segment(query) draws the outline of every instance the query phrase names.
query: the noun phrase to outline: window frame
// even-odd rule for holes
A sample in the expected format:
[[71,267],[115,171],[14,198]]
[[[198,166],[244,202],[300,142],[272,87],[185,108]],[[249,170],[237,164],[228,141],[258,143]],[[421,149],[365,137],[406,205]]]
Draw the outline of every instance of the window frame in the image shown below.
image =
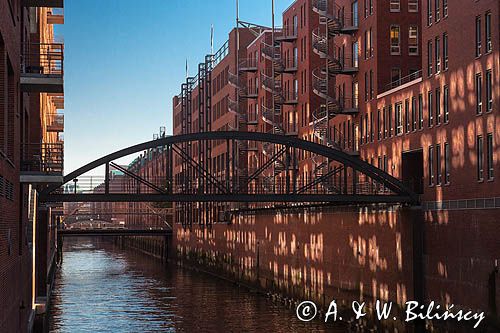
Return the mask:
[[483,113],[483,109],[482,90],[482,74],[480,73],[476,73],[475,78],[475,87],[476,107],[476,115],[480,115]]
[[432,128],[434,124],[433,115],[433,91],[431,90],[429,90],[427,96],[428,117],[428,127],[431,128]]
[[449,145],[446,141],[444,144],[444,183],[445,185],[449,185],[450,183],[450,152]]
[[389,4],[389,8],[391,13],[396,12],[400,12],[401,10],[401,0],[390,0]]
[[417,13],[419,10],[419,1],[417,0],[408,0],[408,12],[411,13]]
[[488,133],[487,136],[487,143],[486,141],[487,149],[487,172],[488,180],[491,181],[494,179],[494,150],[493,133]]
[[[410,25],[408,31],[408,54],[411,56],[415,55],[419,55],[418,38],[419,35],[418,26],[414,25]],[[415,35],[413,38],[412,36],[412,29],[414,29],[413,31],[417,33]],[[415,44],[411,44],[412,39],[415,39]]]
[[492,18],[492,14],[489,10],[485,15],[485,45],[486,49],[485,52],[488,53],[492,52],[493,45],[492,44],[492,28],[491,24]]
[[428,148],[428,162],[427,160],[428,168],[428,183],[429,187],[433,187],[434,185],[434,149],[433,145],[430,145]]
[[475,35],[476,41],[476,46],[475,50],[476,54],[476,57],[480,57],[482,54],[482,29],[481,16],[476,16],[476,27],[475,25],[476,33],[476,37]]
[[[390,54],[393,55],[401,55],[401,29],[400,25],[392,24],[390,27]],[[397,45],[393,44],[394,39],[396,38],[393,38],[393,32],[397,32]]]
[[486,88],[485,90],[486,96],[486,112],[490,112],[493,111],[493,84],[492,69],[488,69],[486,72],[485,84]]
[[445,124],[449,123],[449,88],[446,84],[443,88],[443,106],[444,122]]
[[480,182],[484,181],[484,148],[483,146],[484,144],[482,135],[478,135],[476,138],[476,148],[477,168],[477,181]]

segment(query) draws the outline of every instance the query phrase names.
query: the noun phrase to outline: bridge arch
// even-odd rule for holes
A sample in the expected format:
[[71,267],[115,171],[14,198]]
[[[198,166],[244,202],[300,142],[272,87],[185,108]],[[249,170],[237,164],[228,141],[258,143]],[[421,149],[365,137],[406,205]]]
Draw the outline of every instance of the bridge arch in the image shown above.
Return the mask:
[[[115,152],[98,159],[84,166],[65,176],[62,184],[53,185],[46,188],[41,194],[41,198],[47,202],[58,201],[80,202],[84,200],[93,201],[141,201],[160,202],[166,200],[184,202],[230,201],[283,202],[289,201],[296,202],[311,200],[315,202],[362,202],[366,203],[387,202],[395,202],[414,203],[418,202],[418,196],[398,179],[362,160],[339,149],[289,136],[278,135],[269,133],[230,131],[217,131],[213,132],[201,132],[164,137],[132,146]],[[321,194],[297,193],[297,189],[278,194],[270,194],[266,196],[246,192],[236,193],[164,193],[149,195],[145,195],[140,199],[134,198],[134,194],[120,194],[106,193],[100,196],[88,194],[83,195],[63,193],[56,193],[58,188],[99,167],[104,166],[118,159],[150,149],[161,147],[172,147],[183,144],[198,142],[212,142],[221,140],[234,143],[239,142],[257,142],[278,145],[287,149],[299,149],[320,156],[330,161],[335,161],[347,168],[351,168],[353,172],[361,174],[369,178],[385,189],[392,193],[392,195],[363,195],[359,193],[331,193],[327,191]]]

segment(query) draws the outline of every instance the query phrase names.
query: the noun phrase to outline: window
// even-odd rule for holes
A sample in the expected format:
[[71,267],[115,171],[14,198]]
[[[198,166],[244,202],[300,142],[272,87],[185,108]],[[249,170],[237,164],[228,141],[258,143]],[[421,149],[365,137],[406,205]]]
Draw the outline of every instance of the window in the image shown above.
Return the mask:
[[370,6],[370,15],[374,14],[373,13],[374,6],[373,5],[373,0],[369,0]]
[[440,39],[441,38],[437,37],[435,39],[435,57],[436,69],[436,73],[439,73],[441,69],[441,64],[440,45]]
[[430,26],[432,25],[432,0],[427,0],[427,25]]
[[437,23],[440,19],[440,1],[442,0],[435,0],[435,19]]
[[379,141],[380,140],[382,139],[382,135],[381,118],[381,112],[379,108],[377,111],[377,127],[378,133],[377,137]]
[[411,12],[418,12],[418,6],[419,0],[408,0],[408,11]]
[[448,69],[448,37],[447,33],[444,33],[443,36],[443,69],[444,71]]
[[424,122],[423,113],[423,95],[421,94],[419,94],[419,100],[418,113],[418,117],[419,129],[423,129]]
[[293,67],[296,68],[298,67],[298,48],[296,47],[294,47],[293,52]]
[[433,73],[433,61],[432,44],[432,40],[429,40],[428,43],[427,48],[427,52],[428,70],[428,76],[431,76]]
[[401,103],[397,103],[395,107],[395,115],[396,131],[396,135],[400,135],[403,134],[403,130],[402,113],[402,105]]
[[405,132],[408,133],[410,132],[410,118],[409,113],[410,115],[409,105],[409,101],[407,98],[405,101],[405,120],[404,118],[405,126]]
[[443,0],[443,18],[446,18],[448,15],[448,2],[447,0]]
[[417,102],[416,97],[412,97],[412,131],[416,131],[417,127],[417,115],[416,117],[417,109]]
[[445,184],[449,184],[450,182],[450,172],[449,168],[450,166],[450,154],[449,145],[450,144],[446,143],[444,145],[444,182]]
[[352,63],[351,65],[355,68],[359,67],[358,66],[359,61],[358,56],[359,50],[358,46],[358,42],[353,42],[352,45],[352,55],[353,55],[352,59]]
[[401,78],[401,69],[399,68],[392,68],[391,71],[391,83],[398,83],[398,85]]
[[476,114],[481,114],[482,112],[482,78],[481,74],[476,74],[475,80],[475,84],[476,104]]
[[485,18],[485,23],[486,43],[486,53],[491,52],[492,50],[492,40],[491,21],[492,16],[491,12],[487,12]]
[[436,125],[439,125],[441,122],[441,93],[439,88],[436,89],[436,94],[435,98],[436,102]]
[[354,28],[358,26],[358,1],[354,1],[351,5],[351,17]]
[[492,71],[491,69],[486,72],[486,102],[487,112],[492,111],[493,107],[492,87]]
[[390,32],[390,36],[391,50],[390,48],[391,55],[400,55],[400,27],[397,25],[392,25],[391,28]]
[[393,130],[392,123],[392,105],[389,105],[388,112],[388,131],[389,137],[392,137]]
[[364,89],[365,87],[365,101],[367,101],[369,97],[368,76],[368,72],[365,72],[365,77],[364,79],[365,85]]
[[449,90],[448,86],[444,86],[443,93],[443,103],[444,119],[444,123],[448,123],[449,121]]
[[369,3],[368,5],[369,0],[364,0],[364,17],[367,18],[369,14]]
[[370,57],[373,57],[374,53],[373,42],[373,35],[372,28],[370,28],[369,31],[369,45]]
[[390,12],[399,12],[400,10],[400,0],[390,0]]
[[370,99],[373,99],[374,97],[374,92],[373,75],[373,70],[370,70]]
[[436,147],[436,185],[440,186],[442,181],[441,160],[441,148],[440,144],[437,144]]
[[433,168],[434,162],[434,150],[433,146],[429,146],[428,155],[428,170],[429,182],[429,186],[433,186],[434,184],[434,166]]
[[374,142],[374,130],[373,113],[375,112],[370,112],[370,138],[371,142]]
[[477,17],[476,18],[476,57],[479,57],[481,54],[481,41],[482,43],[481,37],[482,39],[481,32],[481,17],[479,16]]
[[428,94],[428,127],[432,127],[433,125],[433,95],[432,91],[429,91]]
[[409,29],[409,55],[418,55],[418,27],[416,26],[410,26]]
[[365,52],[364,53],[364,57],[365,59],[369,58],[368,43],[368,30],[366,30],[364,34],[364,48]]
[[387,138],[388,130],[387,132],[388,127],[387,123],[388,119],[388,111],[387,107],[384,107],[383,112],[383,137],[384,139]]
[[352,107],[357,110],[358,106],[359,86],[358,82],[353,82],[352,87]]
[[493,141],[493,135],[492,133],[488,133],[487,138],[487,164],[488,180],[492,180],[494,177],[494,160],[493,156],[494,152]]
[[297,36],[298,32],[298,18],[299,17],[295,16],[293,18],[293,35],[296,36]]
[[484,178],[483,177],[483,171],[484,173],[483,166],[483,158],[484,160],[483,151],[483,139],[482,135],[478,135],[480,136],[477,136],[476,145],[477,165],[477,180],[481,182]]

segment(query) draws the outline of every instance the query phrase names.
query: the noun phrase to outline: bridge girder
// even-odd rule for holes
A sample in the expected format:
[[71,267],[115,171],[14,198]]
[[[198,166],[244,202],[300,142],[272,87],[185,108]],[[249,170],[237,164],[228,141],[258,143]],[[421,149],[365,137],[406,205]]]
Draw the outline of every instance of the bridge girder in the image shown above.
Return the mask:
[[[159,202],[165,201],[178,202],[313,202],[350,203],[418,203],[418,197],[415,193],[405,186],[401,181],[355,156],[350,155],[338,149],[293,137],[261,132],[217,131],[215,132],[201,132],[163,137],[159,139],[135,145],[115,152],[94,161],[65,176],[62,184],[58,184],[47,187],[40,195],[41,200],[47,202]],[[249,141],[281,145],[289,149],[297,149],[321,156],[328,160],[337,162],[355,171],[365,175],[385,188],[393,192],[393,195],[331,194],[333,193],[322,194],[306,193],[300,194],[293,192],[273,194],[233,193],[174,193],[142,194],[138,193],[120,194],[109,193],[99,194],[58,194],[53,192],[62,186],[92,170],[126,156],[154,148],[168,146],[172,147],[178,144],[217,140],[224,140],[228,142]]]

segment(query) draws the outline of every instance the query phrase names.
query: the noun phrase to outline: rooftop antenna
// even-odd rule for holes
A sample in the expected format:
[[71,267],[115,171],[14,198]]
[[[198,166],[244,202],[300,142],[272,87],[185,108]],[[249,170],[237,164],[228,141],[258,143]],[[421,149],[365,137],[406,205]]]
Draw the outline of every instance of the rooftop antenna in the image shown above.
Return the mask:
[[212,23],[211,28],[211,55],[215,54],[214,53],[214,27]]

